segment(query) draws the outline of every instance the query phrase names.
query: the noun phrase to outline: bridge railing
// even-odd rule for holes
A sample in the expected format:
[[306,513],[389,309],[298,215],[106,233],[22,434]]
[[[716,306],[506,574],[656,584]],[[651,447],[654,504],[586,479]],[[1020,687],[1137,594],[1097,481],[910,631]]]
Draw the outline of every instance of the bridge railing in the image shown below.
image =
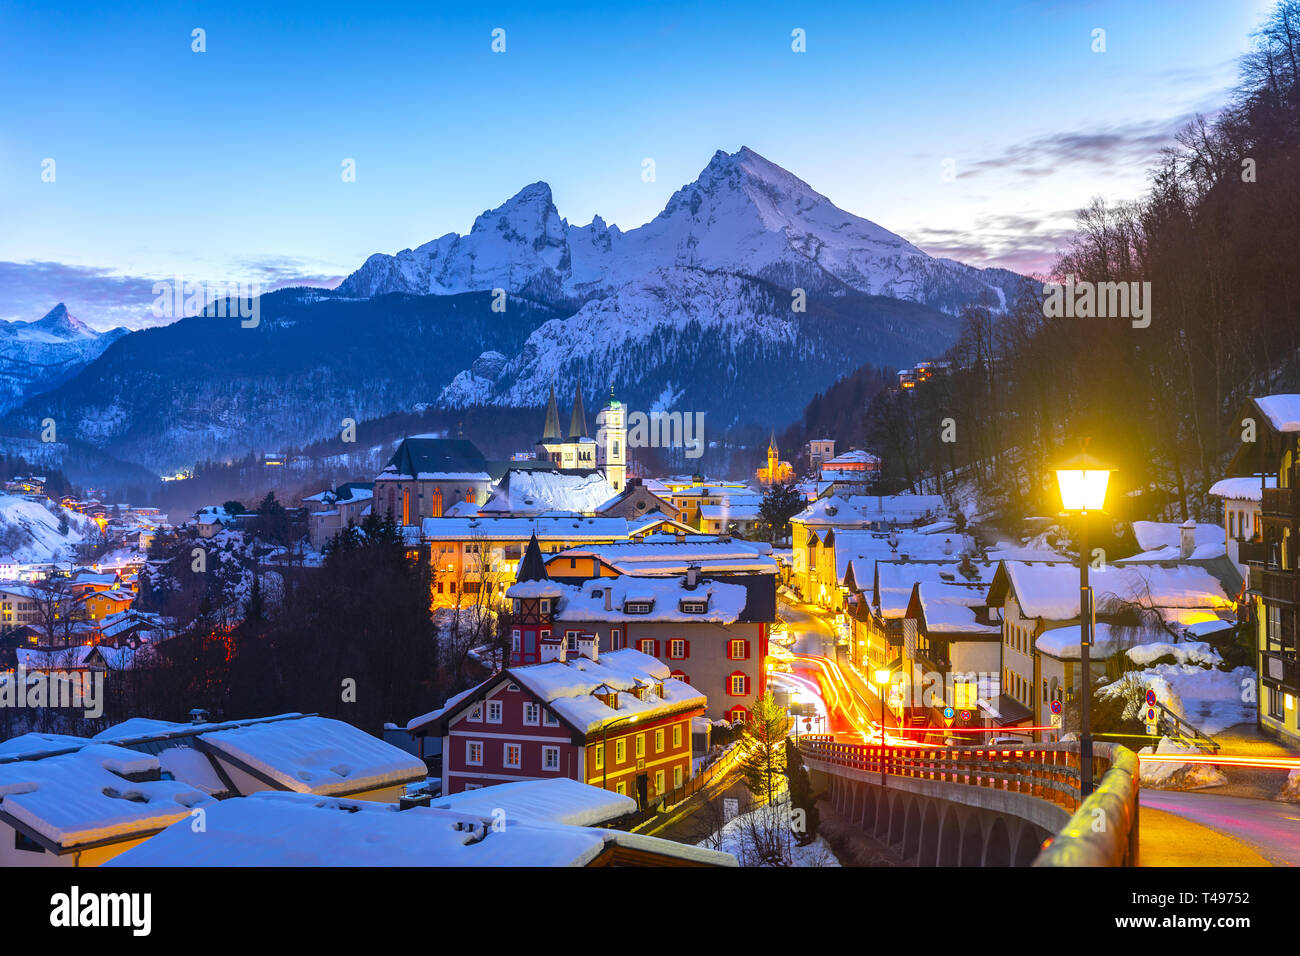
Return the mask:
[[1080,791],[1080,756],[1078,743],[1036,744],[1019,747],[918,747],[840,742],[827,735],[803,735],[799,744],[805,756],[829,765],[888,776],[928,780],[1021,793],[1056,804],[1073,814],[1067,824],[1043,851],[1035,865],[1136,865],[1138,820],[1137,799],[1137,759],[1129,750],[1116,744],[1094,743],[1093,765],[1094,793],[1083,801]]

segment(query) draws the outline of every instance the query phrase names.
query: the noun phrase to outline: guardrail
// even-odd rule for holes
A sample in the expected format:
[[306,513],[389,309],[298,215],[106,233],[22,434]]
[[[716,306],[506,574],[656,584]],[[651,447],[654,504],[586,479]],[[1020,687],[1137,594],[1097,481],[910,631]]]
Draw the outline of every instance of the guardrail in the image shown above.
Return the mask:
[[1137,758],[1131,751],[1117,744],[1094,742],[1093,779],[1098,781],[1093,794],[1083,800],[1079,789],[1080,759],[1078,743],[1040,744],[1023,747],[916,747],[838,742],[826,735],[806,735],[799,740],[805,757],[833,766],[896,777],[928,780],[1021,793],[1058,805],[1072,813],[1071,818],[1033,865],[1075,865],[1112,866],[1136,865],[1138,822]]

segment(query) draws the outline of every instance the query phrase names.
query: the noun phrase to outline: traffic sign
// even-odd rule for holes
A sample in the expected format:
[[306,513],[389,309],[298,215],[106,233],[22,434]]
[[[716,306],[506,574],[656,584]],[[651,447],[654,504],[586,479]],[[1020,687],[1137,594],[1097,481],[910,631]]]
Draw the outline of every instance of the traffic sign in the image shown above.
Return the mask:
[[1058,716],[1062,714],[1062,705],[1060,700],[1052,700],[1050,707],[1051,713]]
[[1154,723],[1146,723],[1146,732],[1148,736],[1158,736],[1158,725]]
[[960,712],[960,719],[964,722],[969,722],[971,718],[971,712],[968,710],[964,710]]
[[1146,703],[1150,706],[1154,706],[1157,701],[1156,695],[1154,689],[1148,689],[1146,693]]
[[953,718],[955,713],[954,708],[950,707],[945,707],[943,711],[943,716],[947,719],[951,720]]
[[1145,720],[1148,725],[1155,723],[1157,719],[1156,711],[1154,707],[1148,707],[1146,713]]

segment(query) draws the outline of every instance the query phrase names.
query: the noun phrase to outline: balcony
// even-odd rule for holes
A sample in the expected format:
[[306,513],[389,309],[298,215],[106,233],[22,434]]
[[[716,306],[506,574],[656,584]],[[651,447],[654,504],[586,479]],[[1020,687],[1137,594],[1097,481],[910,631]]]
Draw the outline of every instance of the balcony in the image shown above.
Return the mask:
[[1260,595],[1266,603],[1295,605],[1300,604],[1300,575],[1295,572],[1276,570],[1253,565],[1249,569],[1250,589]]
[[1256,564],[1263,565],[1267,563],[1267,553],[1265,544],[1261,541],[1252,541],[1238,540],[1238,560],[1244,564]]
[[1267,488],[1262,490],[1261,511],[1261,516],[1265,518],[1282,519],[1288,521],[1295,521],[1297,516],[1295,488]]
[[1300,662],[1295,657],[1287,656],[1275,652],[1261,651],[1260,675],[1266,684],[1277,686],[1290,693],[1300,694]]

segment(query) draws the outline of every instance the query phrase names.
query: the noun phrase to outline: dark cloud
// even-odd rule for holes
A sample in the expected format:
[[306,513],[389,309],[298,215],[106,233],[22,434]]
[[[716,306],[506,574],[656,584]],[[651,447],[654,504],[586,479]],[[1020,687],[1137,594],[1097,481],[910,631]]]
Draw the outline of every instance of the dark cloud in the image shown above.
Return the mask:
[[979,216],[970,229],[920,229],[909,232],[909,239],[929,254],[954,259],[973,266],[1005,268],[1026,275],[1048,275],[1059,253],[1066,248],[1072,235],[1073,209],[1039,215],[1019,214],[987,214]]
[[1149,165],[1164,147],[1174,145],[1176,132],[1196,116],[1189,113],[1171,119],[1145,121],[1049,134],[1006,147],[1000,155],[965,164],[957,179],[967,179],[998,172],[1021,177],[1043,177],[1053,175],[1071,167],[1088,166],[1109,168]]
[[[47,261],[14,262],[0,260],[0,320],[37,320],[60,302],[66,305],[70,313],[95,328],[104,330],[119,326],[136,329],[167,323],[153,316],[152,306],[156,298],[152,288],[156,282],[174,280],[173,275],[155,276],[124,275],[106,268],[79,266]],[[294,286],[336,287],[344,277],[316,274],[299,260],[283,258],[239,263],[237,276],[219,277],[208,281],[240,280],[259,283],[264,292]],[[193,280],[199,277],[184,275],[185,280]]]

